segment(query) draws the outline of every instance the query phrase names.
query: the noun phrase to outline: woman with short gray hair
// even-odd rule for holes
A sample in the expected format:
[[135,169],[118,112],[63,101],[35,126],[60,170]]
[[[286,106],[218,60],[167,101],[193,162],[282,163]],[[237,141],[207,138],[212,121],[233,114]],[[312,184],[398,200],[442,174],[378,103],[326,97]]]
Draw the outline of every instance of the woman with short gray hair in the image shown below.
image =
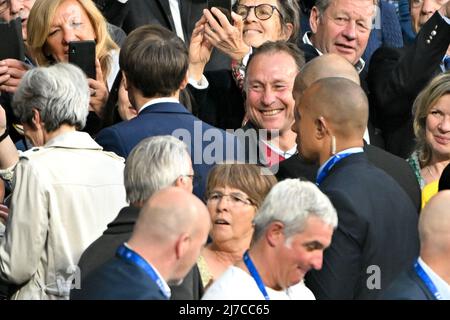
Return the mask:
[[4,131],[0,143],[0,174],[4,180],[14,180],[11,206],[4,238],[0,240],[0,280],[11,285],[22,285],[11,297],[15,299],[68,299],[73,279],[80,276],[76,266],[82,252],[99,236],[121,208],[126,205],[123,183],[124,160],[112,153],[105,152],[87,133],[77,131],[85,126],[89,103],[89,89],[87,79],[78,67],[64,63],[45,68],[36,68],[26,73],[14,97],[13,104],[14,111],[23,124],[25,136],[37,147],[20,154],[19,160],[11,140],[7,135],[4,113],[0,113],[0,133]]

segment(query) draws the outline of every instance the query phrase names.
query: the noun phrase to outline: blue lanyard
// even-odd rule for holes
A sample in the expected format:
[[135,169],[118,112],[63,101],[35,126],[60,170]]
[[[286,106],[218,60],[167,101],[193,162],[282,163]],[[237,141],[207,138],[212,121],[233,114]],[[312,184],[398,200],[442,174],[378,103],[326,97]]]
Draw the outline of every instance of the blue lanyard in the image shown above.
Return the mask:
[[143,259],[140,255],[128,248],[123,244],[118,247],[116,254],[123,259],[132,263],[144,270],[145,273],[150,276],[151,279],[156,283],[160,290],[163,295],[169,300],[170,297],[165,288],[162,279],[157,275],[155,271],[150,264]]
[[418,264],[418,260],[414,265],[415,270],[417,274],[421,279],[429,290],[434,296],[437,300],[442,300],[442,298],[436,287],[428,275],[419,263]]
[[247,251],[246,251],[243,256],[244,262],[248,269],[251,275],[255,281],[259,289],[263,295],[265,299],[266,300],[270,300],[270,299],[263,282],[260,276]]
[[337,154],[332,157],[322,169],[318,172],[316,180],[316,185],[320,185],[327,176],[332,167],[337,163],[343,159],[355,153],[343,153],[341,154]]

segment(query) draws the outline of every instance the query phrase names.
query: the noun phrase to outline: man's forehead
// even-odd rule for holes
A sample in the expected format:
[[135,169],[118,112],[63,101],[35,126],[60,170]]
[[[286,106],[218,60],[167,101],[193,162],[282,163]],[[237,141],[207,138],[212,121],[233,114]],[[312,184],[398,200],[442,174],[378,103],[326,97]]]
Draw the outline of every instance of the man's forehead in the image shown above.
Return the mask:
[[377,7],[372,0],[332,0],[326,11],[330,10],[345,13],[356,16],[371,17],[374,13]]

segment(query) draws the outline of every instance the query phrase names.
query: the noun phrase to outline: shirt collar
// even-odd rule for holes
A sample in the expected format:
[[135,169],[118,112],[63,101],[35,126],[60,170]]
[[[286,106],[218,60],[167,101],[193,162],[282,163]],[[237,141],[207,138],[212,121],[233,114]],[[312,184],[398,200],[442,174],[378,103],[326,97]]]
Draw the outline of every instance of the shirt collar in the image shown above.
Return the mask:
[[433,283],[440,294],[443,300],[450,300],[450,284],[449,284],[433,271],[419,256],[418,261],[418,262],[425,272],[429,277]]
[[[310,39],[311,32],[309,31],[304,34],[303,39],[302,39],[304,43],[310,45],[318,52],[319,56],[323,55],[323,53],[315,47],[312,43]],[[361,73],[365,66],[365,62],[361,57],[359,60],[354,66],[358,73]]]
[[64,133],[57,136],[48,141],[44,146],[46,148],[55,147],[75,149],[88,149],[101,150],[103,149],[100,145],[96,143],[88,133],[84,132],[74,131]]
[[149,101],[142,106],[138,112],[139,114],[146,108],[152,105],[159,103],[179,103],[179,100],[175,98],[169,97],[163,97],[161,98],[156,98]]

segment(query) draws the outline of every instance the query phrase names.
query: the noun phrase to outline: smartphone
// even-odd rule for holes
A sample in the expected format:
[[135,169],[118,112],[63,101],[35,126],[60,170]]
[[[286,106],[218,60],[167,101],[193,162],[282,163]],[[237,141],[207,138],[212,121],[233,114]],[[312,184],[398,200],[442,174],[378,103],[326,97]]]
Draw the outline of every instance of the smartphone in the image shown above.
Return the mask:
[[25,49],[22,34],[22,30],[21,19],[17,18],[9,22],[0,22],[0,60],[11,58],[23,61],[25,60]]
[[215,7],[221,11],[227,18],[231,25],[232,23],[233,25],[232,16],[231,18],[232,5],[232,1],[230,0],[208,0],[207,2],[208,8],[210,11],[212,7]]
[[96,45],[95,41],[91,40],[85,41],[77,41],[69,42],[69,62],[78,66],[84,71],[88,78],[96,79],[96,72],[95,61],[96,57],[95,50]]

